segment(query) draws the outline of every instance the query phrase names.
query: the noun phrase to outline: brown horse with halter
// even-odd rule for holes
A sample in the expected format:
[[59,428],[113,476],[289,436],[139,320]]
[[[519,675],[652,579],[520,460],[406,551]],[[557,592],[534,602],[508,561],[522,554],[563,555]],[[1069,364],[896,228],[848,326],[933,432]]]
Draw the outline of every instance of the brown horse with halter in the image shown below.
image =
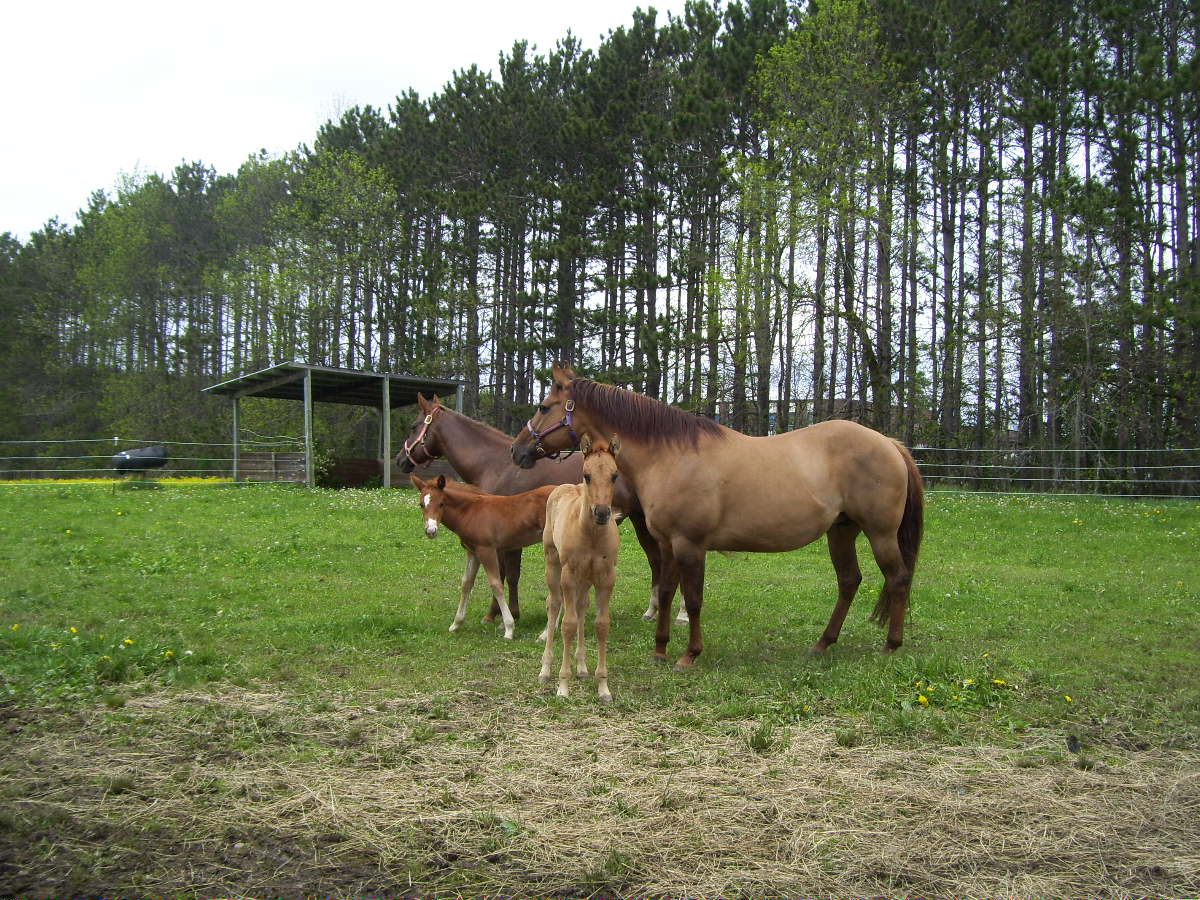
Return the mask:
[[768,437],[748,436],[633,392],[576,377],[569,367],[555,365],[552,387],[510,449],[515,464],[530,467],[543,454],[573,446],[577,435],[620,435],[622,448],[617,467],[639,496],[649,529],[659,544],[661,559],[655,657],[665,660],[670,631],[670,605],[678,584],[691,621],[688,648],[675,667],[690,668],[703,648],[700,621],[707,550],[774,552],[796,549],[826,534],[839,588],[837,601],[825,631],[811,649],[820,654],[836,641],[861,579],[855,541],[864,532],[886,581],[871,618],[888,626],[885,653],[899,648],[923,526],[923,481],[909,452],[898,442],[855,422],[835,420]]
[[[430,400],[418,394],[421,414],[414,422],[400,452],[396,456],[396,465],[406,475],[438,458],[445,458],[463,480],[491,494],[511,495],[544,485],[577,484],[582,480],[583,456],[553,454],[524,469],[513,467],[510,456],[511,436],[444,406],[436,395]],[[658,545],[648,530],[636,496],[625,479],[617,479],[612,506],[624,513],[631,521],[651,568],[651,606],[656,600]],[[521,565],[521,551],[511,551],[501,554],[500,565],[503,580],[508,585],[508,603],[514,617],[519,617],[518,587]],[[468,556],[467,572],[477,571],[479,562]],[[485,621],[492,621],[500,610],[494,602]]]

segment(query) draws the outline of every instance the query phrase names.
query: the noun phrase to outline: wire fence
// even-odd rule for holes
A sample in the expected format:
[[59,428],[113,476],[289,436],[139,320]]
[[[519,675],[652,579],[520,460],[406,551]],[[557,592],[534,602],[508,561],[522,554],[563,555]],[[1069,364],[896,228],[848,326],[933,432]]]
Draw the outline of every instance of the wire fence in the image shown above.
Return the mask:
[[1081,496],[1101,495],[1123,497],[1168,498],[1200,498],[1200,448],[1114,449],[966,449],[917,446],[912,449],[930,491],[968,491],[982,493],[1050,493]]
[[[1200,448],[1127,449],[967,449],[918,446],[911,448],[930,492],[1017,493],[1159,498],[1200,498]],[[0,441],[0,470],[0,483],[30,485],[126,477],[115,469],[114,454],[160,445],[168,448],[169,461],[163,468],[152,470],[153,477],[192,478],[200,480],[233,480],[233,443],[146,440],[117,436],[110,438]],[[303,453],[303,442],[296,438],[257,436],[238,442],[243,464],[256,454]]]
[[[234,480],[233,443],[153,440],[115,436],[107,438],[0,441],[0,479],[1,484],[31,486],[48,483],[105,481],[129,477],[131,472],[118,470],[115,455],[123,451],[137,451],[159,446],[167,448],[167,464],[146,471],[145,475],[156,478],[191,479],[198,484]],[[257,454],[277,452],[303,452],[303,442],[292,437],[266,438],[261,436],[239,441],[239,456],[243,461]]]

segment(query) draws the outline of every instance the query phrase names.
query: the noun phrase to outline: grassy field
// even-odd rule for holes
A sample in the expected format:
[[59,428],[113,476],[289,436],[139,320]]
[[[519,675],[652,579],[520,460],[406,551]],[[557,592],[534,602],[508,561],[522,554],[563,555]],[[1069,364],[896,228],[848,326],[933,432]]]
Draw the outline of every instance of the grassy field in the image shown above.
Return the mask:
[[706,647],[695,672],[681,675],[651,662],[652,626],[642,621],[649,575],[630,529],[625,527],[609,648],[613,708],[600,708],[587,681],[564,704],[537,686],[544,585],[540,547],[527,549],[516,641],[479,622],[487,603],[482,575],[464,630],[449,635],[464,555],[453,537],[424,538],[412,491],[314,491],[278,486],[128,488],[52,486],[0,488],[0,894],[304,894],[651,896],[828,893],[946,896],[1057,893],[1180,895],[1200,892],[1200,845],[1192,827],[1200,814],[1200,503],[931,494],[905,645],[894,657],[881,657],[882,632],[865,621],[882,580],[860,541],[865,582],[838,644],[821,660],[804,652],[826,623],[836,589],[823,542],[790,554],[709,556],[704,617]]

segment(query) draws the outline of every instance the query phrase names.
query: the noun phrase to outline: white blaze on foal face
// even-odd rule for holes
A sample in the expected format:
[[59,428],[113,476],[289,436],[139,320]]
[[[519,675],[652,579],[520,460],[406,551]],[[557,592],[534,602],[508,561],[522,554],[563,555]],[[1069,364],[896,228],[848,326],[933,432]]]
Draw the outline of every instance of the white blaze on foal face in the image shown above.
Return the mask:
[[421,502],[422,506],[426,513],[425,524],[425,531],[428,537],[432,538],[436,536],[439,524],[438,519],[432,516],[429,509],[432,499],[431,494],[425,493],[422,497]]

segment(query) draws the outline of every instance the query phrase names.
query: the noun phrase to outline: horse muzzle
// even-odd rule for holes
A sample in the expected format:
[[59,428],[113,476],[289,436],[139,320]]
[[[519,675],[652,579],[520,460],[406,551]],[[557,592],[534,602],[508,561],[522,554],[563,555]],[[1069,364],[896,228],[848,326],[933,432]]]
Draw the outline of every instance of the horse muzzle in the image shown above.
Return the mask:
[[610,506],[595,505],[592,508],[593,519],[596,524],[602,526],[607,525],[611,516],[612,511]]
[[395,464],[399,471],[404,474],[410,474],[416,469],[416,465],[411,459],[406,452],[400,452],[395,455]]
[[425,522],[425,533],[428,538],[432,539],[436,537],[438,532],[438,521],[430,519]]
[[534,449],[528,445],[523,445],[513,444],[511,447],[511,456],[515,465],[523,469],[528,469],[532,468],[536,461],[536,455]]

